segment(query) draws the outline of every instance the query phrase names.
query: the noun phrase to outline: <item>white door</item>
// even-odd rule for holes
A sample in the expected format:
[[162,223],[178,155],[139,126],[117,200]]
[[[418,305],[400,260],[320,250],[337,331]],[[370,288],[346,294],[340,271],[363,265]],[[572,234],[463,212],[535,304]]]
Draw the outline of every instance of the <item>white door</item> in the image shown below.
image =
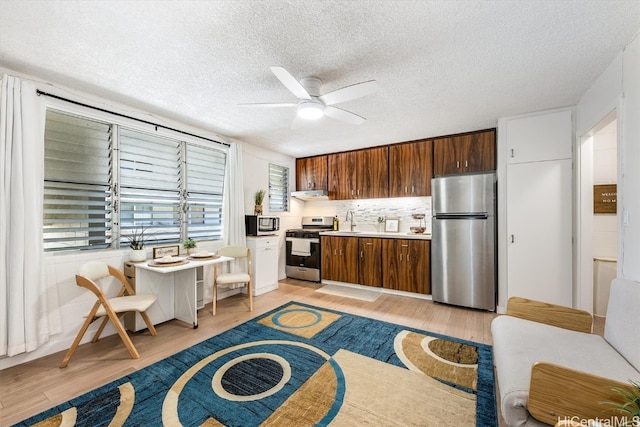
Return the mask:
[[572,168],[570,159],[514,164],[507,165],[507,281],[508,297],[517,296],[572,307]]

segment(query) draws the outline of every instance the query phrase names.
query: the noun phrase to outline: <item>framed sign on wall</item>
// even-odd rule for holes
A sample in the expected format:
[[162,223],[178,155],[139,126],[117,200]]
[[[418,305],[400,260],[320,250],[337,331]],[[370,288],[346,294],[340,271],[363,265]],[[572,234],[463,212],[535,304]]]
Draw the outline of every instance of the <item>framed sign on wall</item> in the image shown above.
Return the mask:
[[594,191],[593,195],[594,203],[594,213],[617,214],[617,184],[605,184],[603,185],[594,185]]

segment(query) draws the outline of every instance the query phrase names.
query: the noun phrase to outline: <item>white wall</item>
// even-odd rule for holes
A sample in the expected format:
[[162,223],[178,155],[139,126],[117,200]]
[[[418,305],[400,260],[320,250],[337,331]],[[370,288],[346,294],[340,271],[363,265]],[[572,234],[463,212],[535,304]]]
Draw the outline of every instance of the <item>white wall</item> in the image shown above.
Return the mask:
[[[615,59],[612,63],[583,96],[577,106],[577,139],[586,134],[612,111],[617,110],[618,124],[618,200],[619,220],[618,228],[621,230],[617,247],[618,276],[640,281],[640,215],[640,193],[638,189],[640,182],[640,122],[640,72],[640,39],[637,35]],[[591,264],[582,256],[580,268],[591,268]],[[584,281],[579,284],[583,289],[590,285]]]
[[[295,159],[291,157],[243,143],[243,173],[245,205],[245,214],[252,215],[254,208],[254,196],[257,190],[262,189],[268,192],[268,172],[269,162],[289,168],[289,184],[290,192],[295,190]],[[263,204],[263,215],[274,215],[280,217],[279,246],[279,262],[278,275],[279,279],[285,278],[285,230],[293,228],[300,228],[304,203],[294,198],[290,198],[290,207],[289,212],[279,212],[271,213],[268,208],[268,193],[266,194]]]

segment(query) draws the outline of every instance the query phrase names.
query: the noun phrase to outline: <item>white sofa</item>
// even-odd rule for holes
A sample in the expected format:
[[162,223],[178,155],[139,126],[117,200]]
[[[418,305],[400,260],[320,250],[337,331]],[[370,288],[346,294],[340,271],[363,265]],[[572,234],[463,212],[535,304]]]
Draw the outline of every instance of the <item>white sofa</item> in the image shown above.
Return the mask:
[[619,398],[611,389],[615,387],[629,387],[629,380],[640,381],[640,283],[616,278],[612,283],[605,327],[604,338],[591,333],[591,316],[586,312],[519,298],[510,299],[506,314],[494,319],[491,326],[494,344],[494,360],[497,376],[503,418],[509,426],[545,426],[572,417],[577,420],[611,417],[602,402]]

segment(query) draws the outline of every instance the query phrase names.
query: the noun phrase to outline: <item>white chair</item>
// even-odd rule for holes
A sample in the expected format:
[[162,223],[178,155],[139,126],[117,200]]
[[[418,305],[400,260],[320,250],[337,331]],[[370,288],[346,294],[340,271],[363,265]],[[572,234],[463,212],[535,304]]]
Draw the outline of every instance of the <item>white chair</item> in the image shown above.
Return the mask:
[[216,314],[217,296],[217,289],[218,285],[238,284],[236,283],[246,284],[250,311],[253,311],[253,303],[251,269],[251,252],[249,248],[241,246],[227,246],[218,250],[217,253],[222,256],[226,256],[236,258],[246,258],[246,270],[241,272],[225,273],[218,272],[219,265],[214,263],[213,296],[212,311],[214,316]]
[[[115,268],[103,262],[90,262],[83,265],[76,276],[76,284],[89,290],[95,294],[98,299],[93,306],[70,348],[66,354],[60,367],[66,367],[90,324],[102,317],[102,321],[91,342],[97,342],[109,319],[110,320],[130,353],[132,358],[136,359],[140,357],[136,349],[120,321],[120,317],[129,312],[139,312],[152,335],[156,336],[157,332],[145,311],[157,300],[157,296],[152,294],[144,294],[136,295],[122,272]],[[96,281],[109,276],[114,276],[121,282],[122,286],[116,297],[108,299]]]

